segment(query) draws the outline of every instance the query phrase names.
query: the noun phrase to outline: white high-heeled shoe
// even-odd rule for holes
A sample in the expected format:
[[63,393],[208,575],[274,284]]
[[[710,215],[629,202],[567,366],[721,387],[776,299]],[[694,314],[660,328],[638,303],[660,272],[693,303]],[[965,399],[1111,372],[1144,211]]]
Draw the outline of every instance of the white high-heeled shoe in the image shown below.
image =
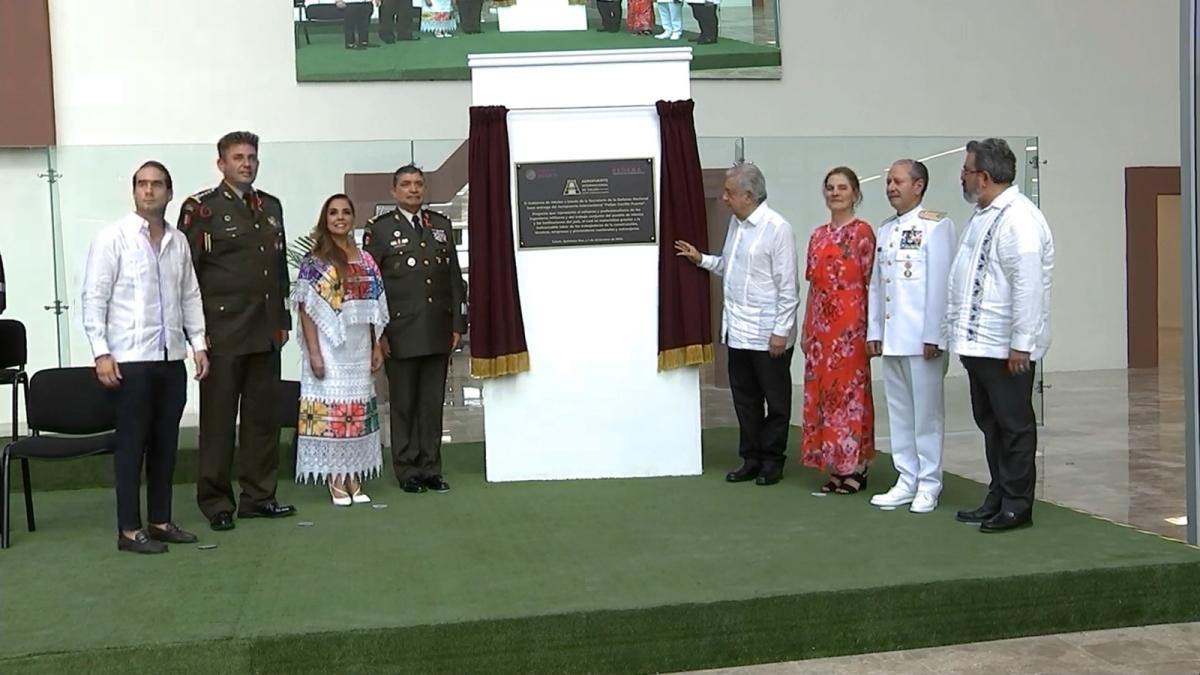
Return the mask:
[[343,489],[335,486],[331,481],[328,486],[332,502],[335,506],[344,507],[349,507],[352,503],[352,498],[350,494]]
[[352,502],[356,504],[361,504],[370,503],[372,500],[366,493],[362,491],[360,486],[351,495]]

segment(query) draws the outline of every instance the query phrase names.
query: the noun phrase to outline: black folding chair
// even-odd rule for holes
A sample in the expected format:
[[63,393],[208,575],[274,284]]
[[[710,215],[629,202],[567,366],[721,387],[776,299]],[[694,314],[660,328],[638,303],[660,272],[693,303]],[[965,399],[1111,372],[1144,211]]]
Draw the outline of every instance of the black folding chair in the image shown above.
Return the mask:
[[[20,408],[20,393],[23,388],[28,397],[28,375],[25,369],[27,360],[27,335],[25,327],[20,321],[9,319],[0,319],[0,386],[8,385],[12,386],[12,442],[16,441],[20,434],[19,412]],[[29,481],[29,466],[27,460],[21,460],[22,476],[26,486]]]
[[15,458],[22,460],[27,527],[30,532],[36,531],[27,459],[58,461],[112,453],[115,446],[115,402],[110,392],[100,384],[92,367],[50,369],[39,371],[30,379],[26,399],[26,412],[30,435],[6,444],[0,457],[0,489],[3,493],[0,502],[3,512],[0,524],[0,548],[7,548],[10,542],[11,490],[11,460]]
[[278,386],[275,404],[276,415],[281,429],[292,429],[294,432],[290,446],[290,454],[292,462],[292,472],[295,473],[299,433],[298,431],[300,392],[300,381],[282,380]]

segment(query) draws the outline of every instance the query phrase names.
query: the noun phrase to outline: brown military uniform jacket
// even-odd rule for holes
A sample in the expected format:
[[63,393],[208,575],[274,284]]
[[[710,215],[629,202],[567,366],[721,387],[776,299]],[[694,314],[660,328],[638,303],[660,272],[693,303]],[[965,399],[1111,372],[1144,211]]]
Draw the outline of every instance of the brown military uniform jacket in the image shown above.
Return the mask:
[[262,352],[279,347],[277,331],[291,330],[291,317],[288,310],[289,280],[282,206],[277,198],[258,189],[247,193],[250,199],[239,198],[235,190],[224,182],[219,186],[191,196],[182,205],[179,228],[189,241],[202,297],[208,337],[213,355],[236,355]]
[[363,240],[365,250],[376,260],[383,276],[388,303],[390,320],[385,332],[394,359],[450,353],[451,332],[466,333],[466,319],[463,311],[466,289],[458,259],[450,220],[442,214],[422,209],[419,215],[423,226],[417,229],[397,210],[368,220]]

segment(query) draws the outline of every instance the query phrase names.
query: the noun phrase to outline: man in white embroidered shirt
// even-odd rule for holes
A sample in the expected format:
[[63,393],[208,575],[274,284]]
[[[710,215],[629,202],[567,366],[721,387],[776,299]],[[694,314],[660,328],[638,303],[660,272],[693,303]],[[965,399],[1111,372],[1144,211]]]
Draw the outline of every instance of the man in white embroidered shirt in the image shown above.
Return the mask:
[[796,245],[790,224],[767,204],[766,178],[754,164],[740,164],[727,171],[722,198],[733,213],[721,255],[702,254],[689,242],[675,241],[676,252],[709,272],[723,276],[722,340],[727,344],[730,387],[740,431],[739,450],[742,466],[726,475],[727,482],[755,481],[757,485],[772,485],[781,481],[790,419],[792,386],[790,367],[796,335],[795,325],[798,302]]
[[[187,397],[186,369],[183,363],[190,341],[198,380],[204,378],[208,369],[204,318],[199,289],[187,240],[163,218],[172,194],[172,180],[165,166],[153,160],[142,165],[132,177],[135,211],[98,232],[89,249],[82,292],[84,328],[94,355],[97,378],[111,390],[116,402],[116,444],[114,457],[118,526],[118,550],[140,553],[166,553],[168,543],[194,543],[196,536],[177,527],[171,517],[172,482],[178,442],[179,424]],[[143,457],[145,456],[148,528],[142,528],[139,496]]]
[[979,508],[957,512],[958,521],[979,523],[982,532],[1000,532],[1032,524],[1037,437],[1032,395],[1035,368],[1050,346],[1050,304],[1054,249],[1051,232],[1041,211],[1012,184],[1016,174],[1016,157],[1004,140],[991,138],[969,143],[961,177],[964,199],[976,205],[952,264],[940,347],[958,354],[968,374],[974,417],[984,436],[987,460],[991,478],[987,495]]

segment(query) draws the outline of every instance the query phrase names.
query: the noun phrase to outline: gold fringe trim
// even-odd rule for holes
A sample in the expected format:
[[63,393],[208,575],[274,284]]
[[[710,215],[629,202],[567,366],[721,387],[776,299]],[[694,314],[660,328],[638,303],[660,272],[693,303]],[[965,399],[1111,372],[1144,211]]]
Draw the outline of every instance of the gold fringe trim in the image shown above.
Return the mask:
[[529,371],[530,365],[528,351],[514,354],[504,355],[493,358],[471,358],[471,376],[480,379],[492,378]]
[[686,366],[699,365],[713,361],[715,357],[714,347],[712,343],[704,345],[690,345],[663,351],[658,354],[658,371],[661,372]]

